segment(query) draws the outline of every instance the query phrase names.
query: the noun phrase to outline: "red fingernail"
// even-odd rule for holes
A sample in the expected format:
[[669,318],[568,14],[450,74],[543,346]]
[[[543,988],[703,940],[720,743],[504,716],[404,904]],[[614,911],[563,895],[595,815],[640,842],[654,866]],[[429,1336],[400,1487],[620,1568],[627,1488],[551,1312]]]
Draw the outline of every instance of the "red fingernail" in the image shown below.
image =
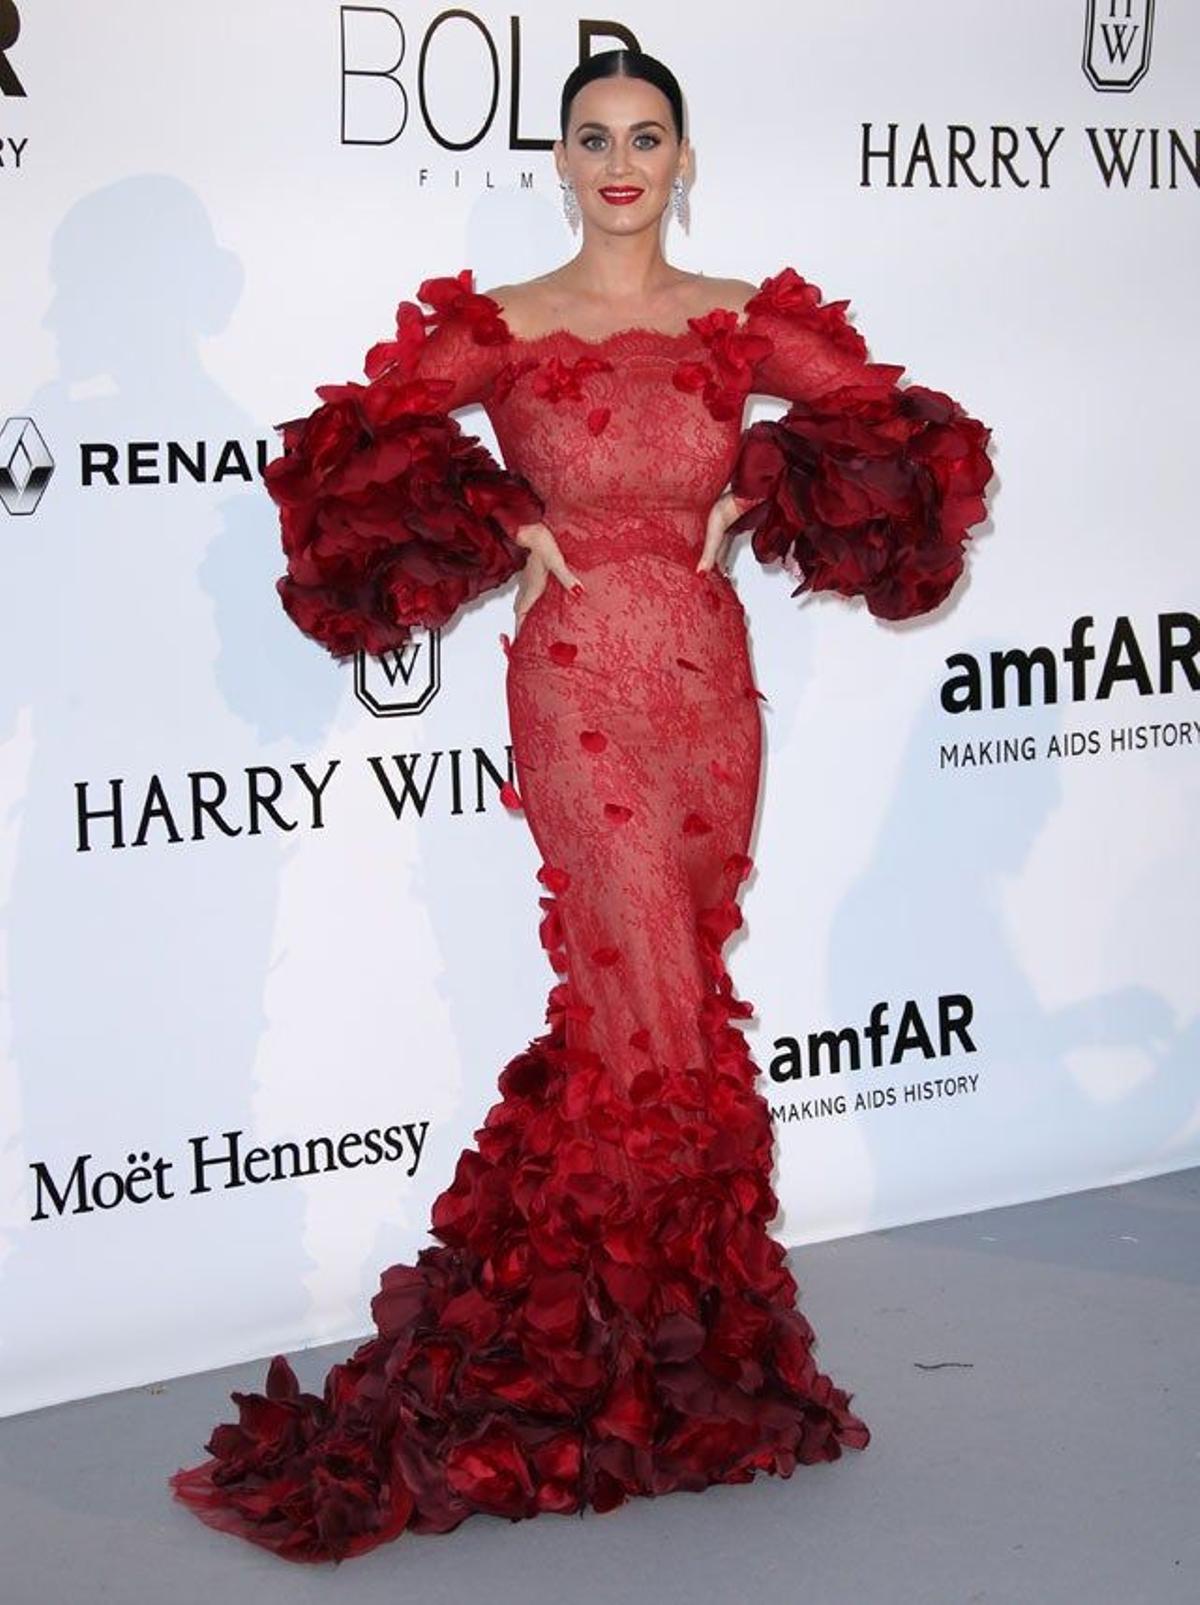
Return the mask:
[[577,597],[583,595],[584,591],[584,587],[581,583],[577,582],[570,588],[570,595]]

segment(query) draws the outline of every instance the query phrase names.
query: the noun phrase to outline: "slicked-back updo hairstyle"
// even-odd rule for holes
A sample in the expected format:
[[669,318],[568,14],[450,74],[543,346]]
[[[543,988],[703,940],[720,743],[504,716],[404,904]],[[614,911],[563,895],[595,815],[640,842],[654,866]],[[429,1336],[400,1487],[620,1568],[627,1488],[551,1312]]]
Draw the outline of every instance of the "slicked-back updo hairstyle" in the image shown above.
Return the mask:
[[658,59],[640,51],[619,48],[597,53],[577,65],[565,80],[560,103],[560,122],[562,139],[566,140],[571,104],[576,94],[588,83],[600,78],[622,76],[644,80],[658,88],[668,100],[677,138],[682,141],[684,134],[684,114],[682,93],[675,75]]

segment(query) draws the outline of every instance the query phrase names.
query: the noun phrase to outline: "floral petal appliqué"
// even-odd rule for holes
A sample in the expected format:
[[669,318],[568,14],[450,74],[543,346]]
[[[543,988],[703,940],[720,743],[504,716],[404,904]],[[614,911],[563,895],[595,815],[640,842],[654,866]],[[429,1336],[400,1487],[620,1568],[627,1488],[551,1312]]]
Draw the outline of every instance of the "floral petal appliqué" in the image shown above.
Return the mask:
[[736,875],[739,882],[745,880],[753,867],[753,859],[747,855],[738,853],[729,855],[724,864],[725,871]]
[[543,864],[537,872],[537,879],[554,893],[560,893],[568,888],[571,882],[571,877],[569,872],[559,867]]
[[553,354],[542,364],[532,383],[534,394],[554,404],[562,400],[583,400],[582,381],[593,374],[611,370],[612,364],[606,359],[584,355],[571,362],[567,362]]
[[539,360],[531,356],[526,356],[505,364],[497,373],[492,382],[492,399],[498,403],[504,402],[511,393],[516,383],[523,375],[539,366]]

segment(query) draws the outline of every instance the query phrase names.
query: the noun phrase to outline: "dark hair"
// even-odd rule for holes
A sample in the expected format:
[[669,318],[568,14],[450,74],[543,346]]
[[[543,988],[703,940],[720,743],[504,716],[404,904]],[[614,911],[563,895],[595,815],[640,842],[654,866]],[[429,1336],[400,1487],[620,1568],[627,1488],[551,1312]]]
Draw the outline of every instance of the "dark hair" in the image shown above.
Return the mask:
[[577,65],[565,80],[560,103],[560,122],[562,138],[566,138],[571,104],[576,94],[589,82],[604,77],[624,76],[645,80],[660,89],[670,104],[676,135],[681,141],[684,134],[684,114],[682,93],[675,75],[658,59],[637,50],[619,48],[597,53]]

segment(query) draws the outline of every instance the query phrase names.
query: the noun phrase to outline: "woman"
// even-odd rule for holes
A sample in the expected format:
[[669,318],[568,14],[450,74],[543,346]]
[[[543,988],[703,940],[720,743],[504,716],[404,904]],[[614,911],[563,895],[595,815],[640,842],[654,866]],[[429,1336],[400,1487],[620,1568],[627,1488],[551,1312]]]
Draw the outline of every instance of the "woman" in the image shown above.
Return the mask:
[[[734,929],[759,787],[761,731],[742,606],[722,567],[731,534],[749,530],[758,559],[783,561],[806,588],[863,596],[878,617],[909,617],[941,602],[960,573],[967,529],[984,516],[988,432],[945,395],[897,383],[904,369],[872,363],[844,313],[789,268],[756,286],[681,272],[663,260],[659,223],[691,170],[679,86],[661,62],[632,51],[594,56],[566,79],[555,161],[584,242],[571,263],[532,282],[476,293],[470,272],[427,281],[399,310],[396,337],[367,354],[368,384],[324,387],[315,413],[280,426],[287,451],[264,474],[280,510],[288,569],[278,586],[289,617],[337,658],[392,649],[519,572],[515,639],[507,640],[507,696],[518,785],[504,800],[523,809],[542,857],[541,938],[554,972],[544,1032],[505,1065],[496,1102],[432,1212],[433,1245],[384,1272],[371,1308],[378,1332],[328,1374],[322,1396],[302,1392],[284,1356],[272,1359],[264,1394],[233,1394],[240,1418],[213,1431],[207,1461],[170,1478],[175,1494],[208,1523],[301,1561],[354,1556],[404,1532],[446,1532],[476,1510],[518,1518],[614,1507],[628,1498],[794,1471],[870,1441],[845,1392],[818,1370],[783,1247],[773,1239],[772,1129],[742,1031],[753,1005],[735,996],[721,950]],[[502,469],[449,415],[470,402],[485,403],[507,464]],[[785,417],[741,431],[746,398],[757,391],[789,402]]]

